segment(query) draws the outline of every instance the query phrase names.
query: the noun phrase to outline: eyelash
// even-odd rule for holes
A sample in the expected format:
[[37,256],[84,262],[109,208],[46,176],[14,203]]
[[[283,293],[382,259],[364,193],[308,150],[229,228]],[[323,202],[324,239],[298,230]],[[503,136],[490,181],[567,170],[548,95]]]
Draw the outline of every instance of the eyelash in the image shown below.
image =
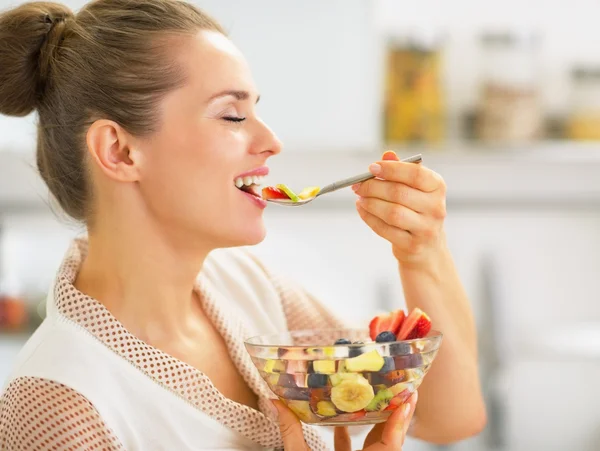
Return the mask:
[[244,118],[240,117],[233,117],[229,116],[227,117],[223,117],[223,119],[230,122],[239,123],[244,121],[246,120],[245,116]]

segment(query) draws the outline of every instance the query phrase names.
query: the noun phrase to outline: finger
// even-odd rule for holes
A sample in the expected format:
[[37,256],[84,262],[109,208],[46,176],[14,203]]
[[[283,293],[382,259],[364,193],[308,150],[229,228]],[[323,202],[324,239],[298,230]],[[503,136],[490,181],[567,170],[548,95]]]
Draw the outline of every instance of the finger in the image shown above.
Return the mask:
[[373,179],[356,185],[354,190],[356,194],[362,197],[371,197],[403,205],[419,213],[424,213],[433,212],[437,205],[437,196],[416,189],[402,183],[376,179]]
[[390,449],[399,449],[404,443],[407,429],[414,413],[417,399],[416,391],[404,405],[400,406],[392,415],[385,424],[385,427],[382,433],[381,444],[386,445]]
[[372,214],[367,211],[357,202],[357,210],[360,216],[371,229],[378,235],[383,238],[400,246],[407,245],[412,241],[414,241],[414,237],[407,231],[390,225],[381,219]]
[[445,189],[445,185],[442,178],[436,173],[420,164],[397,161],[382,160],[369,166],[369,171],[378,178],[391,181],[403,183],[422,191],[427,192],[433,192],[439,189]]
[[346,427],[334,427],[334,447],[335,451],[351,451],[352,449],[351,444],[351,440],[348,431]]
[[305,441],[301,423],[294,413],[284,404],[278,400],[272,400],[273,403],[277,409],[279,421],[280,430],[285,450],[288,451],[308,451],[309,449]]
[[400,159],[394,151],[387,151],[383,153],[382,160],[396,161],[400,161]]
[[364,444],[364,448],[367,448],[381,441],[382,434],[385,427],[385,423],[379,423],[372,428],[365,439]]
[[371,214],[382,220],[389,225],[395,227],[408,231],[416,235],[420,235],[425,232],[428,222],[426,217],[403,205],[371,197],[361,197],[357,200],[357,204]]
[[409,399],[408,402],[411,406],[410,411],[405,422],[404,428],[404,432],[403,445],[405,439],[408,434],[409,428],[410,428],[412,419],[416,410],[416,407],[418,399],[418,391],[415,391]]
[[405,405],[398,407],[392,414],[385,423],[379,439],[375,442],[365,447],[363,451],[401,451],[404,440],[404,425],[406,420],[406,416],[409,411],[408,406],[410,405],[406,404]]

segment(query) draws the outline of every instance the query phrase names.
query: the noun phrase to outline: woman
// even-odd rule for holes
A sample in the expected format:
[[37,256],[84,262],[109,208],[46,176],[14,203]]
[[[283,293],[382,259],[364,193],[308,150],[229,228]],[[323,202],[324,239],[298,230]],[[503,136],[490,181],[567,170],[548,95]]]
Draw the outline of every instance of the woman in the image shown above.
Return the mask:
[[[263,200],[234,186],[240,176],[255,184],[267,172],[266,161],[281,151],[281,143],[255,113],[258,93],[244,58],[213,19],[187,3],[170,0],[96,0],[76,14],[57,3],[28,3],[0,15],[0,113],[19,117],[36,110],[39,116],[37,159],[40,174],[64,211],[87,226],[87,236],[72,243],[49,294],[47,319],[23,348],[0,402],[0,446],[4,449],[257,449],[306,446],[316,450],[327,449],[318,428],[300,426],[281,405],[278,423],[269,391],[244,350],[243,339],[252,335],[305,327],[340,327],[343,323],[302,289],[276,278],[244,247],[264,240]],[[400,163],[392,152],[370,168],[379,177],[356,187],[358,214],[373,230],[392,244],[409,308],[418,306],[430,313],[436,328],[445,331],[444,345],[420,390],[417,410],[415,397],[383,427],[374,428],[365,449],[398,449],[414,411],[411,435],[433,443],[447,443],[479,433],[486,421],[478,380],[476,338],[472,315],[444,239],[445,187],[442,178],[423,166]],[[349,449],[346,431],[337,430],[337,449]]]

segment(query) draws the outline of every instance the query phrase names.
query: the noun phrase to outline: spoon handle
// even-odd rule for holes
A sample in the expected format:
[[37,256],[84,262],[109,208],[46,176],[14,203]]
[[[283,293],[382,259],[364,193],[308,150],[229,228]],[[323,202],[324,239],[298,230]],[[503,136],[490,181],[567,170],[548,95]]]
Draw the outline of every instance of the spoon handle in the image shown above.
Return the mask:
[[[322,188],[319,192],[316,197],[325,194],[359,183],[366,181],[375,177],[372,173],[368,172],[361,174],[337,181],[326,186]],[[402,160],[402,162],[413,163],[420,163],[422,160],[422,154],[418,154]]]

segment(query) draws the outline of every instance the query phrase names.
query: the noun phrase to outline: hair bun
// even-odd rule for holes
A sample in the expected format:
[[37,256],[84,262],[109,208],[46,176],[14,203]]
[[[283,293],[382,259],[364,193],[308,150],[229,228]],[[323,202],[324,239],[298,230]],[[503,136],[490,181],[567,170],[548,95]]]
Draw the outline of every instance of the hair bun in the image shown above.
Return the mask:
[[24,4],[0,15],[0,113],[15,116],[25,116],[34,110],[47,85],[56,55],[56,51],[65,35],[69,20],[75,17],[69,8],[61,4],[49,2],[34,2]]

